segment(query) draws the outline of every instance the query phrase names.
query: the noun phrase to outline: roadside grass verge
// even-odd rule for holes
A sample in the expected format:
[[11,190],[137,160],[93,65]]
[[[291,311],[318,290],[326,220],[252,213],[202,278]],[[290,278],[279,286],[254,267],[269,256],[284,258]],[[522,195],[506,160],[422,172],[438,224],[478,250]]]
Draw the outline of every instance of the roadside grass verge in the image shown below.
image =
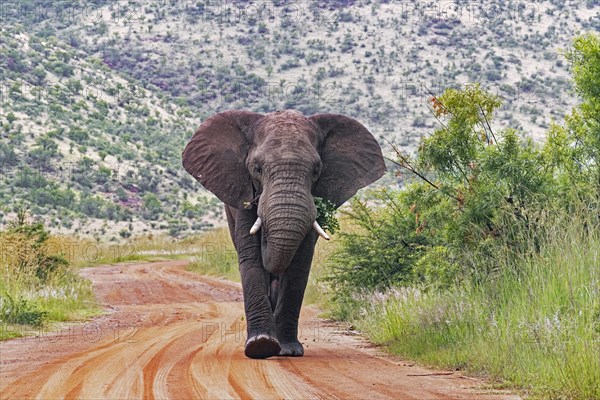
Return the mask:
[[[303,304],[316,306],[324,311],[323,316],[328,317],[332,316],[329,311],[331,307],[332,295],[329,287],[329,283],[324,280],[325,276],[330,273],[328,266],[328,261],[338,248],[340,241],[340,236],[335,234],[330,234],[331,239],[328,241],[321,239],[318,240],[316,246]],[[342,213],[338,212],[337,215],[340,227],[339,231],[348,232],[352,232],[356,230],[356,226]]]
[[[188,258],[201,255],[209,251],[214,251],[213,244],[208,242],[206,237],[212,238],[212,231],[208,231],[184,238],[174,238],[168,235],[142,235],[118,242],[98,242],[93,240],[59,236],[51,238],[52,243],[60,252],[65,253],[75,266],[81,267],[139,261],[157,261],[165,259],[173,259]],[[223,228],[216,228],[217,232]]]
[[25,211],[21,211],[14,222],[0,233],[0,340],[21,336],[33,330],[43,328],[49,323],[85,319],[100,312],[92,291],[91,283],[79,276],[62,253],[56,252],[56,246],[41,224],[31,224],[27,222]]
[[415,360],[439,367],[465,370],[473,374],[492,378],[501,386],[521,389],[536,398],[553,399],[600,399],[600,228],[581,216],[570,218],[548,229],[539,250],[519,255],[505,254],[496,275],[481,282],[459,284],[448,290],[440,290],[414,287],[394,288],[385,292],[358,296],[357,300],[361,306],[355,323],[376,343],[385,345],[393,352]]
[[206,232],[194,238],[196,251],[191,253],[190,262],[187,268],[190,271],[202,274],[222,277],[235,282],[240,282],[240,279],[237,260],[237,254],[233,245],[228,228],[218,228],[211,231]]
[[84,267],[125,262],[145,261],[149,262],[167,259],[190,259],[188,270],[210,275],[218,275],[239,282],[237,263],[237,256],[227,228],[217,228],[184,238],[176,238],[166,235],[142,235],[118,242],[97,242],[92,240],[67,237],[54,237],[50,239],[51,245],[64,254],[68,254],[74,265],[78,267]]

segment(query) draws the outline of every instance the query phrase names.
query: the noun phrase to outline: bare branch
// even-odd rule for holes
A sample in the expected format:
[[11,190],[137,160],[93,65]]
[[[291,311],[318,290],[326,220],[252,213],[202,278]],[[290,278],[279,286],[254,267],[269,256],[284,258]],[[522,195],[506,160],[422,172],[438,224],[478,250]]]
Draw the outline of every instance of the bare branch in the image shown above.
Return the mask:
[[498,142],[490,125],[489,120],[488,120],[482,107],[479,104],[479,107],[485,122],[486,123],[491,135],[492,135],[493,138],[495,143],[499,143]]

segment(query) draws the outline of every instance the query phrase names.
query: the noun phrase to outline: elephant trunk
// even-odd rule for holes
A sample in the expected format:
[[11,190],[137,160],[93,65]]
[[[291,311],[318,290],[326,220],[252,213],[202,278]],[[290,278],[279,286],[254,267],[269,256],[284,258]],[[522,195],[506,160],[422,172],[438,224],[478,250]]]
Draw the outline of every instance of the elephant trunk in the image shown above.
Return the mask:
[[262,246],[263,264],[268,271],[273,274],[280,274],[289,266],[298,248],[313,226],[316,216],[316,210],[312,196],[307,188],[299,187],[295,190],[285,190],[269,193],[265,193],[261,196],[262,208]]

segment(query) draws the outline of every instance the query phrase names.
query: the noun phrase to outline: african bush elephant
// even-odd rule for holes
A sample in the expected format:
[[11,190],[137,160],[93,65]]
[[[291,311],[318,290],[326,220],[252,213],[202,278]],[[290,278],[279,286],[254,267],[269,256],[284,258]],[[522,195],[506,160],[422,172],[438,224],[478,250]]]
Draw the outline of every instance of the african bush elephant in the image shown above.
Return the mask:
[[304,350],[297,337],[300,310],[318,235],[328,238],[316,222],[317,214],[313,196],[325,198],[338,207],[362,188],[380,178],[386,171],[380,147],[369,131],[357,121],[343,115],[321,114],[306,117],[295,111],[287,110],[264,114],[245,111],[228,111],[217,114],[203,122],[189,142],[182,154],[183,166],[192,176],[224,202],[230,233],[237,252],[242,283],[247,327],[246,356],[252,358],[265,358],[273,356],[303,356]]

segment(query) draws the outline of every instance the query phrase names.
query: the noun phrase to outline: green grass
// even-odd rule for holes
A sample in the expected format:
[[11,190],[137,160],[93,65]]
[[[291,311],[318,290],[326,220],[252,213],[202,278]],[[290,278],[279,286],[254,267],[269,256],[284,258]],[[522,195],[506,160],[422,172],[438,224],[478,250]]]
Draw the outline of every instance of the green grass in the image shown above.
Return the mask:
[[64,272],[61,276],[54,277],[44,285],[40,285],[22,276],[15,276],[7,273],[5,268],[0,277],[0,340],[17,337],[30,330],[45,327],[52,323],[77,320],[84,320],[90,317],[101,313],[94,296],[90,282],[80,277],[73,271]]
[[29,224],[26,220],[26,213],[22,211],[19,219],[5,230],[0,232],[0,247],[1,251],[0,264],[0,340],[16,337],[29,333],[32,329],[47,328],[50,323],[76,320],[81,320],[100,313],[89,281],[81,277],[59,250],[62,238],[49,236],[40,224]]
[[42,286],[29,282],[21,277],[16,279],[4,273],[0,277],[0,340],[19,336],[33,328],[39,328],[55,322],[82,320],[101,313],[93,294],[90,282],[78,276],[74,271],[66,275]]
[[[96,242],[89,240],[78,240],[70,239],[76,243],[74,254],[74,263],[80,267],[136,261],[157,261],[167,259],[204,259],[208,257],[216,262],[220,261],[218,257],[228,257],[222,252],[234,251],[228,232],[224,227],[183,238],[176,238],[166,235],[141,235],[118,243],[104,242]],[[220,268],[217,262],[214,268]]]
[[600,399],[600,230],[598,226],[584,228],[583,221],[575,217],[550,229],[539,253],[532,255],[511,256],[507,254],[498,274],[482,283],[461,284],[448,291],[424,290],[417,288],[397,288],[384,293],[361,296],[362,316],[357,323],[374,342],[387,345],[392,352],[438,367],[463,369],[475,374],[491,378],[501,386],[520,389],[536,397],[547,399]]
[[[338,245],[337,236],[334,234],[330,234],[331,240],[327,241],[320,239],[317,242],[314,255],[303,304],[308,305],[315,305],[322,309],[326,308],[330,298],[328,294],[328,288],[322,279],[327,272],[326,262]],[[344,222],[342,219],[341,223],[344,227]]]
[[191,254],[190,261],[187,269],[200,274],[219,276],[235,282],[240,282],[240,278],[237,260],[237,255],[227,228],[218,228],[194,238],[194,247],[195,251]]

